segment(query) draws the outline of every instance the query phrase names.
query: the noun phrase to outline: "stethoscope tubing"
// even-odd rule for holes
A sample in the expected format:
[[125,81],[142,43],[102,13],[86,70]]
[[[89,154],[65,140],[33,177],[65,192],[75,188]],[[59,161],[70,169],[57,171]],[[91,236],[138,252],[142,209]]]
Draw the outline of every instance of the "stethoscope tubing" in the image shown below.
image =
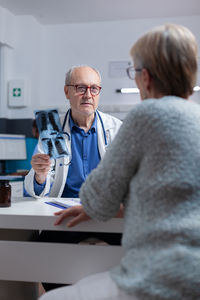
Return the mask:
[[[108,145],[107,140],[106,134],[103,122],[99,112],[98,111],[97,109],[96,112],[99,118],[103,131],[105,143],[106,147]],[[70,140],[70,136],[69,133],[65,132],[64,133],[64,128],[66,123],[67,117],[70,111],[70,109],[66,112],[64,120],[62,127],[62,132],[67,135],[69,140]]]

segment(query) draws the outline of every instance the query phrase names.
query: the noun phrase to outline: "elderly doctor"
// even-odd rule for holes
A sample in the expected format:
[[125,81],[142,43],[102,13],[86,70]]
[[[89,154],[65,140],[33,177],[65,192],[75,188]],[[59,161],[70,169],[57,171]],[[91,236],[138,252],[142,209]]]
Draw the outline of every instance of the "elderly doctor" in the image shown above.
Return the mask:
[[62,124],[68,151],[71,155],[58,159],[53,162],[48,155],[44,154],[40,140],[38,146],[38,153],[32,157],[32,168],[25,179],[25,188],[29,195],[37,198],[45,196],[54,197],[78,197],[79,190],[89,173],[95,168],[104,155],[107,147],[113,140],[122,122],[112,116],[102,113],[97,110],[101,88],[101,78],[98,71],[88,66],[81,66],[79,67],[74,67],[67,72],[65,80],[64,92],[70,103],[70,108],[66,114]]

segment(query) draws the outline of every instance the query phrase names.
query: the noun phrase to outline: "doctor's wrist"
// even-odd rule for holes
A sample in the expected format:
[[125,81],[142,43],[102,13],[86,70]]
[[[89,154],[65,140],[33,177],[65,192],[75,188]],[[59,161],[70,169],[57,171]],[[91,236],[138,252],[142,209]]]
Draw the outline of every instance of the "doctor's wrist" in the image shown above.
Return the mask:
[[35,179],[36,183],[42,185],[44,182],[45,184],[46,178],[46,176],[42,176],[35,173]]

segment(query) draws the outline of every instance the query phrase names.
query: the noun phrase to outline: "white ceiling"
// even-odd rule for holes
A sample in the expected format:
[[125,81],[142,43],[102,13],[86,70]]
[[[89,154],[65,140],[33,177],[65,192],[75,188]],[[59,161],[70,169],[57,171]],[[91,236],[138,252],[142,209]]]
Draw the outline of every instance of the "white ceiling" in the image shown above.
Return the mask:
[[7,9],[15,15],[30,15],[37,19],[41,24],[54,24],[75,23],[88,22],[111,21],[145,18],[187,16],[193,16],[197,15],[200,16],[200,0],[0,0],[0,6]]

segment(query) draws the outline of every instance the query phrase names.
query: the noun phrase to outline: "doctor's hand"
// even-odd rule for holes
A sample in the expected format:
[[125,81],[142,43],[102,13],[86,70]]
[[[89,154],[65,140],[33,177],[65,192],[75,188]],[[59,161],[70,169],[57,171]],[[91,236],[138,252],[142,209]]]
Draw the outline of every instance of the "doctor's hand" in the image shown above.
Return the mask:
[[33,156],[32,157],[31,163],[33,170],[34,168],[35,174],[35,180],[40,184],[44,183],[46,179],[46,177],[50,169],[51,165],[51,163],[49,155],[45,154],[37,154]]
[[54,215],[59,216],[54,224],[54,225],[58,225],[62,223],[66,218],[73,217],[69,222],[66,223],[67,227],[72,227],[84,221],[91,219],[85,212],[82,206],[80,205],[76,205],[78,206],[75,206],[68,208],[64,210],[59,211],[55,213],[54,214]]

